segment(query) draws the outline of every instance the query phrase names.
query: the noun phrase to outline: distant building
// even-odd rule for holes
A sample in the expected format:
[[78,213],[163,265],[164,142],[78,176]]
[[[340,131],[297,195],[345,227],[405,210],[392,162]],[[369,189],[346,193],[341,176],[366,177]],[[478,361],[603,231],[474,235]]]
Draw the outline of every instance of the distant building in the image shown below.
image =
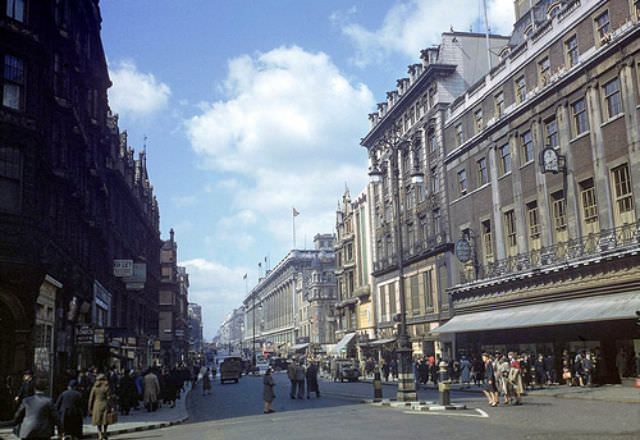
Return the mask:
[[218,342],[220,347],[227,350],[230,353],[242,353],[244,348],[243,346],[244,330],[244,313],[242,308],[235,308],[224,320],[219,330],[219,338]]
[[245,346],[251,350],[255,327],[256,351],[267,351],[285,354],[289,352],[321,349],[321,345],[335,342],[335,328],[333,314],[336,299],[334,239],[333,234],[319,234],[314,237],[315,250],[291,250],[273,269],[269,270],[243,301],[245,313]]
[[202,308],[199,304],[193,303],[188,303],[188,334],[190,358],[193,359],[197,359],[199,354],[201,354],[203,350],[203,331]]

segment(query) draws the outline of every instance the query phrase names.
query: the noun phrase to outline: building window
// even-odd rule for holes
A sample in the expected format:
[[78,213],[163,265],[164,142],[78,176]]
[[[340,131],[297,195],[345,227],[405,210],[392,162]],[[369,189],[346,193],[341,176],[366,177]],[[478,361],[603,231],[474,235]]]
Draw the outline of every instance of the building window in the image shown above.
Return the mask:
[[17,110],[22,110],[24,98],[24,63],[22,59],[11,55],[5,55],[4,60],[4,72],[3,77],[4,81],[3,88],[3,106]]
[[579,61],[578,48],[577,40],[577,36],[574,35],[565,42],[566,56],[569,67],[577,65]]
[[437,175],[437,168],[435,167],[430,170],[430,177],[432,194],[436,194],[439,193],[439,181]]
[[582,98],[571,104],[572,119],[574,132],[575,137],[588,131],[589,127],[588,117],[586,111],[586,102],[585,98]]
[[621,96],[618,78],[615,78],[604,85],[604,95],[606,104],[607,114],[608,120],[623,112],[622,105]]
[[499,156],[499,170],[501,176],[511,172],[511,156],[510,147],[508,143],[498,148]]
[[434,106],[436,94],[437,92],[437,88],[434,84],[429,90],[428,94],[428,98],[429,106],[430,108]]
[[532,161],[534,156],[532,135],[529,130],[522,135],[520,140],[521,142],[521,155],[520,160],[522,166]]
[[552,213],[553,219],[554,229],[556,236],[556,242],[566,241],[565,233],[567,228],[566,209],[566,204],[564,196],[562,191],[559,191],[551,195],[552,203]]
[[540,248],[539,244],[540,234],[540,223],[539,212],[537,202],[536,200],[526,204],[528,227],[529,231],[528,232],[530,247],[532,250],[536,250]]
[[457,173],[458,183],[458,190],[460,195],[465,195],[467,192],[467,186],[466,169],[462,169]]
[[481,108],[477,109],[474,113],[474,121],[476,132],[479,133],[483,128],[483,112]]
[[483,252],[485,264],[489,263],[493,261],[493,257],[492,234],[490,220],[485,220],[487,221],[482,222],[482,240]]
[[455,133],[457,145],[461,145],[464,141],[464,136],[462,124],[457,124],[455,127]]
[[427,141],[429,148],[429,152],[433,152],[437,151],[437,142],[435,134],[435,130],[433,128],[429,128],[428,132],[427,133]]
[[0,210],[7,212],[11,212],[15,213],[20,211],[21,174],[21,153],[17,148],[5,147],[0,147]]
[[550,75],[550,62],[549,57],[545,57],[538,63],[540,83],[543,87],[544,86],[549,83]]
[[431,270],[426,270],[423,275],[425,301],[426,310],[433,309],[433,300],[431,274]]
[[596,29],[600,43],[606,43],[610,37],[610,23],[608,11],[606,11],[600,15],[595,19],[595,23]]
[[500,92],[494,96],[495,115],[499,118],[500,117],[504,114],[504,96],[503,92]]
[[486,158],[482,158],[477,161],[478,179],[479,185],[483,185],[487,183],[489,179]]
[[517,252],[516,220],[514,211],[511,210],[504,213],[504,219],[507,250],[507,256],[514,256]]
[[380,302],[380,318],[383,322],[387,320],[386,305],[386,286],[380,286],[379,294]]
[[624,164],[611,170],[612,175],[615,203],[616,224],[619,225],[629,223],[633,223],[635,220],[632,188],[628,164]]
[[545,133],[546,141],[545,146],[548,146],[556,148],[559,145],[558,140],[558,133],[557,122],[555,118],[545,121]]
[[634,5],[635,17],[638,19],[640,19],[640,0],[634,0]]
[[593,180],[592,178],[579,183],[583,218],[583,231],[585,235],[599,232],[599,225],[597,201]]
[[16,21],[20,22],[24,22],[25,2],[24,0],[6,0],[6,16]]
[[526,81],[524,75],[523,75],[516,79],[516,101],[519,103],[523,102],[526,98],[527,89],[526,88]]

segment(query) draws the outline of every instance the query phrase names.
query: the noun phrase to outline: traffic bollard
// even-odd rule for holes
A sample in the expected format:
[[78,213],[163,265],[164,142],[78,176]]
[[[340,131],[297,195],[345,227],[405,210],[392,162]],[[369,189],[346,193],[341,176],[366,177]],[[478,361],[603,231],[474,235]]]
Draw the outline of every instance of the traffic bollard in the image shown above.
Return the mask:
[[374,401],[381,401],[382,399],[382,387],[380,371],[378,367],[376,367],[374,371],[373,390],[374,388]]
[[448,363],[442,360],[439,364],[439,368],[438,377],[439,381],[438,386],[440,401],[440,405],[446,406],[450,405],[450,378],[448,372]]

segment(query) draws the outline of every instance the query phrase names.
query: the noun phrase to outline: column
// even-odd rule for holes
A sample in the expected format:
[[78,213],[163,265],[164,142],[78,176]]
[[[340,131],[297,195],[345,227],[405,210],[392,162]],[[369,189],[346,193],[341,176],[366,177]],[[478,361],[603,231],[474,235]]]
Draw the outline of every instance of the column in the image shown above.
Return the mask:
[[581,236],[579,216],[579,206],[578,208],[579,197],[573,173],[573,165],[572,152],[570,144],[571,136],[570,120],[568,108],[568,103],[565,99],[560,106],[556,110],[558,129],[560,152],[566,159],[566,174],[564,177],[563,194],[565,202],[567,220],[568,236],[570,240]]
[[516,237],[518,253],[528,253],[528,248],[527,231],[522,190],[522,181],[520,168],[521,164],[520,153],[520,132],[514,131],[510,136],[509,143],[512,153],[512,170],[511,174],[513,193],[513,204],[516,221],[516,227],[518,232]]
[[[625,112],[625,122],[628,146],[629,164],[629,170],[631,174],[631,180],[633,187],[633,193],[636,199],[640,193],[640,169],[637,165],[640,161],[640,126],[637,107],[638,84],[634,79],[633,68],[633,60],[630,59],[621,64],[619,76],[620,80],[623,105]],[[634,203],[636,219],[640,219],[640,207],[638,203]]]
[[493,236],[496,252],[496,260],[501,260],[505,258],[504,236],[503,231],[502,215],[500,197],[498,185],[498,170],[495,145],[491,145],[489,148],[489,170],[491,182],[493,217],[492,222]]
[[[553,235],[551,231],[551,225],[549,219],[550,207],[548,198],[549,196],[546,181],[546,175],[540,172],[539,167],[535,174],[536,178],[536,187],[537,201],[541,233],[541,245],[543,248],[553,245]],[[541,152],[544,147],[544,137],[541,118],[538,118],[531,126],[534,142],[534,146],[537,145],[536,152],[536,158],[539,158]]]

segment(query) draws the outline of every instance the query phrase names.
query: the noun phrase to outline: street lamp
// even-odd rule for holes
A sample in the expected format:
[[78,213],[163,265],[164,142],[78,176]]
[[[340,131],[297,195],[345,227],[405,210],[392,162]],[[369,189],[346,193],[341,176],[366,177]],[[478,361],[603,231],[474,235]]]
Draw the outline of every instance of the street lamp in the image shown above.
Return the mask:
[[[257,293],[254,293],[252,299],[253,306],[252,309],[252,325],[253,329],[252,346],[252,367],[254,367],[255,369],[256,363],[256,351],[255,347],[256,341],[255,312],[256,306],[256,297]],[[262,309],[262,305],[260,302],[258,306],[261,311]]]
[[[379,140],[377,148],[388,148],[388,161],[390,165],[393,190],[393,201],[396,219],[395,224],[395,241],[396,261],[399,283],[399,295],[400,307],[399,326],[397,340],[397,348],[399,376],[397,395],[397,401],[416,401],[416,393],[412,361],[412,351],[407,330],[404,278],[404,271],[400,192],[400,173],[398,161],[398,154],[413,153],[413,168],[410,174],[410,180],[412,184],[419,185],[424,183],[424,175],[420,170],[418,152],[420,141],[419,135],[414,136],[411,142],[399,136],[399,131],[397,127],[393,131]],[[378,158],[375,151],[371,151],[372,164],[369,173],[371,183],[376,184],[382,181],[383,173],[378,166]]]

